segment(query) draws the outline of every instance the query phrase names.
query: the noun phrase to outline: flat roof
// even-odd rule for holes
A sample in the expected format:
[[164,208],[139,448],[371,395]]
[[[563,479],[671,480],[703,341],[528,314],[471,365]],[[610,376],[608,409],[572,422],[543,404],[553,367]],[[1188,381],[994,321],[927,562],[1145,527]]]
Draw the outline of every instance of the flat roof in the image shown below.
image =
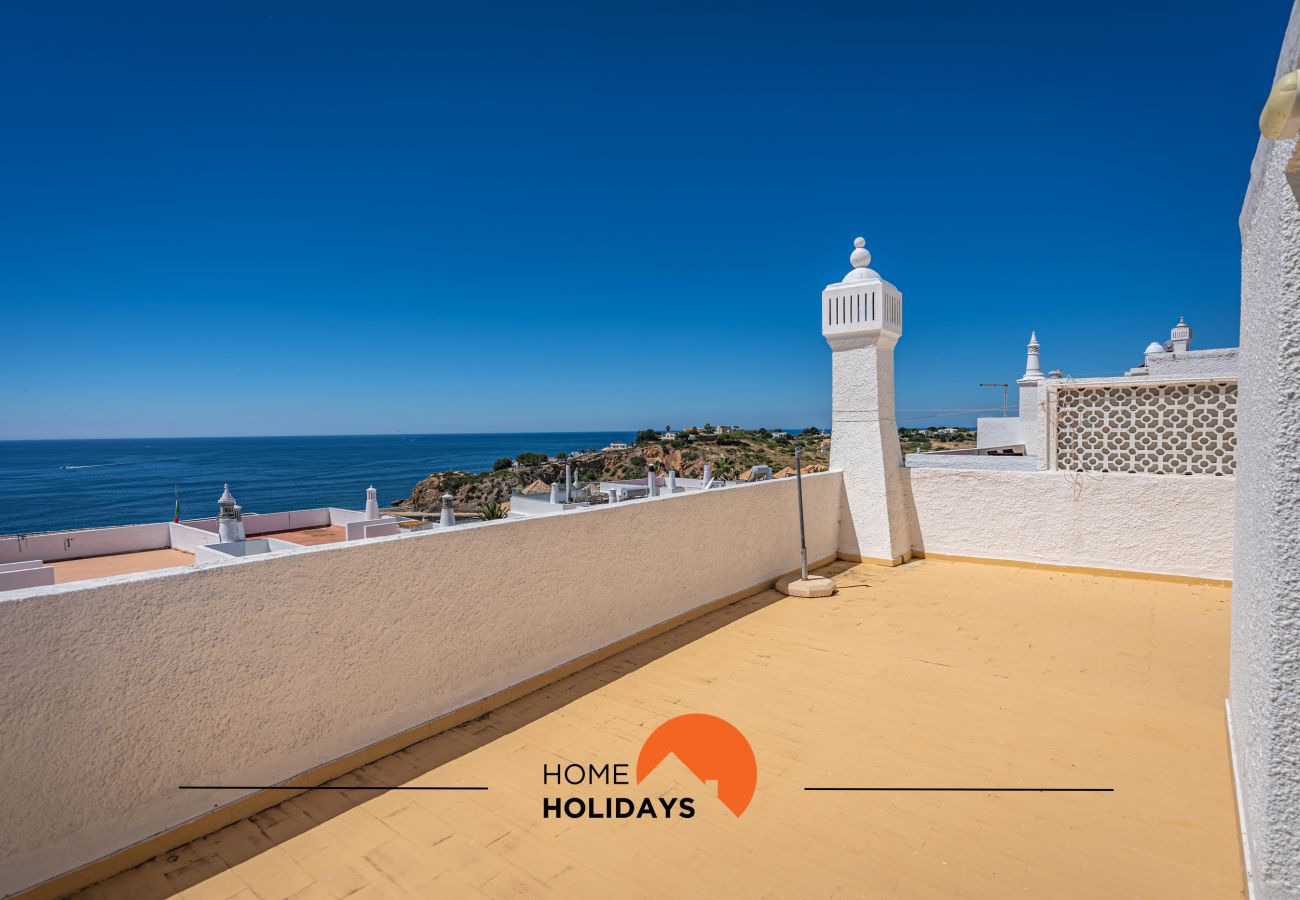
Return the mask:
[[[1070,897],[1244,897],[1243,871],[1225,724],[1230,614],[1229,588],[925,559],[893,569],[840,562],[828,568],[840,590],[830,599],[791,598],[767,591],[727,606],[338,779],[337,784],[485,785],[487,792],[309,791],[89,889],[86,898],[345,897],[834,897],[909,898]],[[757,756],[758,784],[751,805],[737,818],[672,756],[641,785],[604,789],[542,785],[545,764],[632,762],[654,727],[691,711],[723,716],[745,735]],[[694,796],[698,813],[692,820],[543,819],[544,796]],[[1114,792],[811,792],[806,786],[914,787],[1102,787]]]
[[346,530],[343,526],[335,525],[318,526],[247,535],[250,540],[267,538],[276,539],[305,546],[312,546],[342,542],[346,541]]
[[54,569],[55,585],[78,581],[192,565],[194,561],[194,554],[174,549],[156,549],[57,561],[52,561],[45,563]]

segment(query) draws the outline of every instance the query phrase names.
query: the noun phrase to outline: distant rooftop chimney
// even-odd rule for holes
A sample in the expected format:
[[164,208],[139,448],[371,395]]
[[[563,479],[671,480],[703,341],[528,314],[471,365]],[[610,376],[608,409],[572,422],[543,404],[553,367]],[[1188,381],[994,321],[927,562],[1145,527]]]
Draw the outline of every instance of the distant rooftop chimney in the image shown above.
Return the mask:
[[1171,352],[1187,352],[1190,348],[1190,343],[1193,333],[1191,327],[1186,324],[1184,319],[1181,315],[1179,323],[1171,329],[1171,340],[1164,346]]
[[1031,336],[1027,345],[1026,371],[1019,381],[1022,385],[1026,382],[1042,380],[1045,376],[1040,364],[1040,346],[1036,337],[1036,331],[1031,331]]
[[241,541],[245,539],[241,510],[230,491],[229,485],[225,483],[223,493],[219,500],[218,533],[220,542],[224,543]]

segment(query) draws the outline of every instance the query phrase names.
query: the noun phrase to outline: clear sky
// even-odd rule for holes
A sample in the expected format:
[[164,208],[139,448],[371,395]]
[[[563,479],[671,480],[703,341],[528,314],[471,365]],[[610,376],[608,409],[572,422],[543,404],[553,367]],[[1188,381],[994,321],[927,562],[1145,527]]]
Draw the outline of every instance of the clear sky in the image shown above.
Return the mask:
[[1183,314],[1195,330],[1194,346],[1235,346],[1239,333],[1239,210],[1290,5],[1286,2],[862,3],[454,4],[7,4],[0,13],[0,298],[4,311],[0,438],[571,430],[732,422],[756,427],[830,423],[829,351],[818,330],[819,290],[846,273],[853,236],[865,235],[877,270],[904,292],[905,332],[896,352],[900,424],[972,423],[975,409],[1001,402],[981,381],[1015,381],[1030,328],[1037,328],[1045,366],[1081,376],[1123,372]]

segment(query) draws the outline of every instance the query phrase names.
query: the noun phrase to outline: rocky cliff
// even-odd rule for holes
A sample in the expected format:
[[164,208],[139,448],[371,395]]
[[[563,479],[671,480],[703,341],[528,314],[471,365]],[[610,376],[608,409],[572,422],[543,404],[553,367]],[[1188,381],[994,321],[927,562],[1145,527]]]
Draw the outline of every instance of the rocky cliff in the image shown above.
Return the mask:
[[475,473],[452,471],[431,474],[416,485],[411,495],[394,506],[398,509],[430,512],[440,508],[442,494],[449,492],[455,497],[454,506],[461,511],[476,511],[488,502],[507,503],[513,488],[527,488],[539,481],[547,485],[563,481],[564,464],[571,463],[580,482],[645,477],[647,466],[653,463],[660,474],[674,469],[681,477],[700,477],[705,462],[710,463],[716,479],[746,478],[752,465],[768,465],[777,473],[793,474],[794,450],[802,446],[804,471],[821,471],[828,463],[829,440],[821,434],[774,435],[763,429],[726,434],[686,433],[671,441],[658,440],[639,443],[625,450],[606,450],[574,454],[565,459],[552,458],[534,465],[518,465],[498,471]]

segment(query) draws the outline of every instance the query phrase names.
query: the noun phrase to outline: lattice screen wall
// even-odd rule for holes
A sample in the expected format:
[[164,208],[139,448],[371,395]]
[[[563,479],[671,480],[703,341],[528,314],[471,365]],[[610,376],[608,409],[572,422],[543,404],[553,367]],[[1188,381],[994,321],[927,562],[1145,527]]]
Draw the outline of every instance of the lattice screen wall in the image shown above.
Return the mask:
[[1195,474],[1228,475],[1235,473],[1237,382],[1224,380],[1207,383],[1169,383],[1148,385],[1062,386],[1056,389],[1056,466],[1059,470],[1167,474]]

